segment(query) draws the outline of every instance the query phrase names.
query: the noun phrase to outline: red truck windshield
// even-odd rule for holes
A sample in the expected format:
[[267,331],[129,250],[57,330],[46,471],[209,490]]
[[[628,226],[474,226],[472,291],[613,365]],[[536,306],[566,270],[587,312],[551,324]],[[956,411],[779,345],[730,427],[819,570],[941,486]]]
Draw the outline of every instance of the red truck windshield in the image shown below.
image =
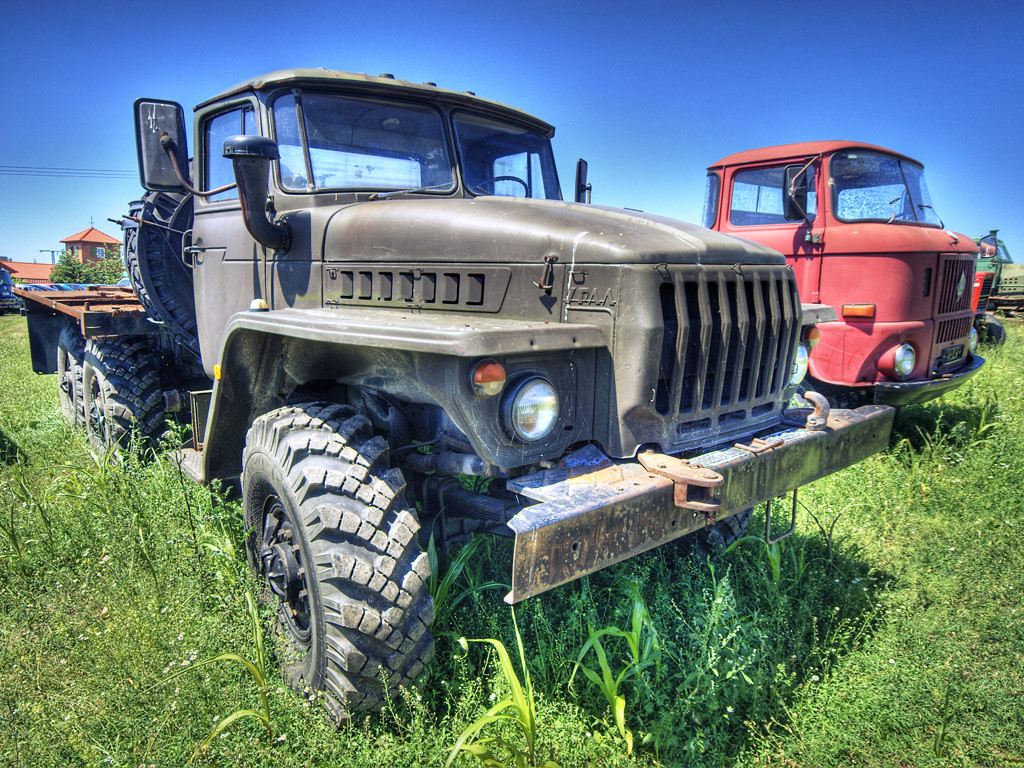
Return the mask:
[[934,211],[921,166],[883,154],[860,150],[833,154],[830,166],[833,187],[835,214],[841,221],[872,221],[907,222],[941,226],[942,222]]

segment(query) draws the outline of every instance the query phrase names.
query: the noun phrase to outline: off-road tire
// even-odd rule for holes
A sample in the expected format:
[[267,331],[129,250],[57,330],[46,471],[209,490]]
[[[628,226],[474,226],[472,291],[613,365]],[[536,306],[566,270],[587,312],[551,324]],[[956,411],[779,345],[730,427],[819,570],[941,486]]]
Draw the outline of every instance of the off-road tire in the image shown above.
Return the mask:
[[83,372],[83,399],[85,428],[92,448],[98,452],[128,448],[133,433],[140,439],[142,448],[150,444],[162,433],[165,422],[165,414],[158,365],[146,341],[139,338],[125,337],[117,340],[88,340],[85,345]]
[[83,368],[82,363],[84,354],[85,340],[71,322],[67,321],[62,324],[57,343],[57,369],[59,398],[63,417],[70,425],[76,427],[84,425]]
[[995,345],[1000,345],[1004,343],[1006,338],[1006,333],[1004,325],[993,314],[987,314],[985,318],[984,329],[985,331],[983,340],[987,343]]
[[288,684],[322,691],[328,711],[337,721],[349,717],[354,710],[378,709],[386,699],[418,677],[433,655],[433,639],[429,629],[434,617],[433,601],[427,586],[430,565],[417,540],[418,520],[405,501],[405,482],[400,469],[389,469],[387,441],[372,435],[370,422],[351,407],[326,403],[311,403],[275,410],[256,419],[248,433],[243,458],[242,489],[249,564],[267,582],[266,594],[278,600],[278,645]]
[[198,351],[197,326],[192,274],[182,260],[183,234],[193,226],[193,199],[191,194],[184,195],[150,191],[141,201],[131,205],[130,215],[140,220],[125,227],[125,259],[131,284],[149,316],[159,322],[180,342],[194,351]]
[[743,511],[694,533],[691,537],[694,548],[700,557],[705,558],[721,554],[729,546],[742,538],[753,511],[752,508]]

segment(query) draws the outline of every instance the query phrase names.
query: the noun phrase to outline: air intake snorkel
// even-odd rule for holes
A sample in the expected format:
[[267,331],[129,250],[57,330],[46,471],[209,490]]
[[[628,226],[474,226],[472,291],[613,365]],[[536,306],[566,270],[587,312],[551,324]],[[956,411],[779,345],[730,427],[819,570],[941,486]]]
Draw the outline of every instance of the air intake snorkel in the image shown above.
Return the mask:
[[248,231],[257,242],[276,251],[287,251],[290,246],[290,231],[285,223],[274,223],[267,217],[268,179],[270,162],[280,158],[278,147],[274,141],[266,137],[251,135],[230,136],[224,143],[223,156],[232,161],[244,222]]

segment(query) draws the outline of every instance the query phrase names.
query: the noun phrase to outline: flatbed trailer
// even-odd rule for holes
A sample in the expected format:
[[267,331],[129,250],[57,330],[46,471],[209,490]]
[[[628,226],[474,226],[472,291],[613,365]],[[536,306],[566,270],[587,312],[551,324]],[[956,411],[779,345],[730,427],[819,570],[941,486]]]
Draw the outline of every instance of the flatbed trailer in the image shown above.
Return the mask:
[[133,289],[128,287],[106,286],[73,291],[33,290],[15,286],[12,291],[25,301],[25,315],[33,315],[33,321],[28,324],[35,373],[49,373],[53,367],[46,369],[36,361],[46,360],[51,362],[56,359],[56,349],[51,342],[66,317],[78,328],[84,338],[106,338],[133,335],[146,335],[159,332],[159,323],[149,318]]

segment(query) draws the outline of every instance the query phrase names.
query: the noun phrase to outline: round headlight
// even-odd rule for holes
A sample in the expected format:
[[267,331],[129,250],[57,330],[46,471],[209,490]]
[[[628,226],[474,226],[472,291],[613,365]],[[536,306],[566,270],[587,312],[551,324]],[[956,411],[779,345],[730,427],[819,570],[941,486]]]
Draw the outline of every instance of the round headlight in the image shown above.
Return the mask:
[[968,344],[968,349],[970,354],[973,355],[976,353],[978,347],[979,341],[978,333],[976,328],[972,328]]
[[899,378],[904,379],[910,376],[916,364],[916,354],[914,348],[908,344],[901,344],[897,349],[893,361],[893,367],[895,375]]
[[802,344],[799,344],[796,351],[791,378],[789,382],[789,386],[798,386],[807,374],[808,367],[809,353],[807,347]]
[[505,415],[507,423],[517,438],[525,442],[534,442],[542,439],[550,434],[556,424],[559,413],[559,403],[557,393],[551,383],[539,376],[525,380],[512,391],[506,402]]

